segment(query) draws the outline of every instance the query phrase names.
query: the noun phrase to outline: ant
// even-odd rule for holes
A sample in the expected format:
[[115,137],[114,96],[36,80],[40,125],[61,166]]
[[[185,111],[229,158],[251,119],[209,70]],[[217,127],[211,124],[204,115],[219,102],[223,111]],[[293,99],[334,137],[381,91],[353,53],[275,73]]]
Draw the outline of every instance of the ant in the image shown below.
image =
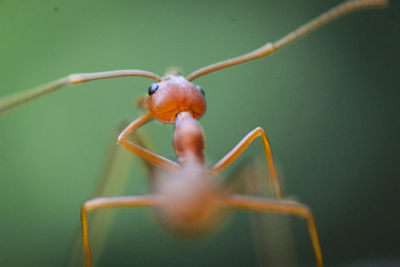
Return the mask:
[[[66,77],[36,88],[0,99],[0,115],[15,107],[29,102],[39,97],[57,90],[62,87],[102,79],[131,76],[147,77],[156,81],[148,89],[149,97],[143,100],[141,105],[145,109],[145,113],[126,127],[119,136],[117,143],[138,156],[167,172],[158,174],[154,184],[155,193],[138,196],[100,197],[86,201],[81,208],[81,221],[83,245],[85,254],[85,266],[93,266],[91,247],[88,232],[88,212],[104,208],[135,207],[155,207],[165,225],[173,232],[181,234],[194,235],[206,232],[215,226],[222,211],[226,208],[249,210],[261,212],[270,212],[297,216],[306,220],[317,266],[323,266],[322,254],[314,216],[306,205],[284,198],[279,177],[275,166],[269,141],[263,129],[258,127],[249,133],[229,152],[209,169],[205,165],[203,130],[198,122],[206,110],[205,92],[202,88],[192,83],[196,78],[218,70],[267,56],[308,33],[337,18],[353,11],[368,8],[384,8],[388,3],[384,0],[350,0],[331,9],[273,43],[268,43],[255,50],[243,55],[201,68],[185,77],[177,75],[169,75],[162,77],[150,72],[139,70],[120,70],[104,72],[80,74],[72,74]],[[274,199],[229,194],[216,182],[215,176],[230,165],[258,136],[262,139],[270,180],[276,198]],[[154,119],[166,123],[174,123],[173,146],[177,159],[177,163],[154,153],[127,139],[133,132]]]

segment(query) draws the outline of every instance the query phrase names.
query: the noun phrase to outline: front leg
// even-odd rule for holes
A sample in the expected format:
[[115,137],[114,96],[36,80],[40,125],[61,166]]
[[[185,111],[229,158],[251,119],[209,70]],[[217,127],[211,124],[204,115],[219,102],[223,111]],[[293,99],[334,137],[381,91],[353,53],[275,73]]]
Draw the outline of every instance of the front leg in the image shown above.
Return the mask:
[[270,145],[267,136],[262,128],[258,127],[252,131],[248,134],[229,152],[222,158],[214,164],[210,171],[212,174],[216,174],[220,172],[227,167],[236,160],[239,155],[253,142],[256,137],[261,137],[263,143],[265,155],[268,167],[270,181],[272,182],[275,191],[278,198],[283,198],[283,192],[282,194],[281,184],[278,175],[274,162]]
[[123,132],[119,135],[117,143],[133,153],[150,162],[157,166],[170,171],[176,172],[179,168],[178,164],[170,160],[159,155],[153,153],[142,147],[127,140],[128,135],[130,134],[140,127],[153,119],[152,113],[147,113],[131,123]]

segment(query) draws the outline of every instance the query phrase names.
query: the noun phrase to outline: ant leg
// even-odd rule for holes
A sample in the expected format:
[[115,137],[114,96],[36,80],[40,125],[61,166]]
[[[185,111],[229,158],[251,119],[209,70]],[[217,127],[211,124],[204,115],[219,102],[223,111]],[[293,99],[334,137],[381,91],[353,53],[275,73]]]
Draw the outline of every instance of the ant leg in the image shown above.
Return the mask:
[[232,195],[234,196],[223,198],[221,202],[235,209],[251,210],[261,212],[268,212],[291,215],[294,215],[304,219],[307,221],[307,225],[315,256],[317,266],[322,267],[323,265],[322,256],[318,234],[316,225],[314,217],[310,209],[306,206],[302,204],[298,203],[294,201],[282,200],[277,200],[255,197],[242,196],[238,195]]
[[16,107],[30,102],[35,99],[47,94],[48,94],[68,85],[73,85],[96,80],[103,79],[122,77],[133,76],[138,76],[145,77],[153,79],[157,81],[161,81],[161,78],[157,75],[153,73],[145,71],[139,70],[115,70],[117,71],[112,71],[92,73],[72,74],[68,76],[52,82],[24,91],[0,98],[0,115]]
[[[120,132],[122,131],[127,123],[123,122],[116,129],[110,140],[109,148],[105,158],[103,167],[91,198],[122,195],[128,177],[131,172],[133,167],[136,163],[145,168],[145,174],[149,179],[152,186],[152,179],[155,169],[154,165],[139,157],[139,161],[128,151],[115,143],[115,140]],[[96,213],[90,215],[88,226],[91,229],[90,234],[96,245],[93,249],[93,253],[97,254],[101,254],[105,246],[110,226],[114,217],[114,213],[108,212],[100,214]],[[82,249],[81,226],[78,227],[71,243],[71,248],[68,254],[68,267],[82,266],[84,257]],[[151,143],[143,132],[138,131],[131,134],[129,139],[145,148],[153,147]]]
[[81,217],[82,237],[84,249],[85,257],[85,266],[88,267],[92,266],[93,262],[90,243],[88,231],[88,220],[87,218],[88,212],[99,209],[112,208],[123,208],[148,207],[157,205],[159,203],[159,199],[154,195],[144,195],[142,196],[130,196],[108,197],[102,197],[96,198],[86,201],[83,205],[81,209]]
[[131,142],[127,140],[128,135],[129,135],[137,129],[148,122],[153,119],[152,113],[147,113],[131,123],[123,132],[119,135],[117,143],[133,153],[152,163],[157,166],[165,169],[171,171],[175,172],[179,168],[178,164],[170,160],[159,155],[153,153],[142,147]]
[[213,165],[210,171],[212,174],[216,174],[220,172],[231,164],[253,141],[257,137],[261,137],[263,143],[266,160],[268,165],[269,175],[270,180],[273,185],[278,198],[283,198],[283,192],[282,194],[281,184],[278,175],[274,162],[270,145],[267,136],[262,128],[258,127],[245,136],[230,152],[229,151],[226,155]]
[[[141,157],[133,158],[131,153],[115,143],[115,139],[119,135],[126,125],[126,121],[120,123],[112,137],[102,173],[94,192],[93,197],[106,196],[111,196],[120,195],[123,189],[125,182],[125,177],[127,177],[131,171],[133,163],[139,163],[141,168],[143,167],[145,171],[145,175],[151,179],[153,176],[155,169],[154,165],[150,163]],[[145,132],[135,131],[127,138],[144,149],[154,148],[154,146],[147,136]],[[121,177],[118,180],[114,177]]]
[[[250,215],[250,224],[252,236],[252,241],[257,261],[257,266],[296,266],[297,258],[294,240],[293,230],[288,216],[281,216],[277,214],[253,212]],[[221,188],[226,188],[226,192],[231,194],[249,195],[257,197],[270,198],[274,196],[274,192],[270,182],[264,177],[268,177],[268,169],[265,168],[265,159],[261,158],[254,159],[246,158],[235,165],[232,171],[230,170],[225,181]],[[229,175],[231,172],[235,176]],[[279,228],[275,227],[279,224]]]

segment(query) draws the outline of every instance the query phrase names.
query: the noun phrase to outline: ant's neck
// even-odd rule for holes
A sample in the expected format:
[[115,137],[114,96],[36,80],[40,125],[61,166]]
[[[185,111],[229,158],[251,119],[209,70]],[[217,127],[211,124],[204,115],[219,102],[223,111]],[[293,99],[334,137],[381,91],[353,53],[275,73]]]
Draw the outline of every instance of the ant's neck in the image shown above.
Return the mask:
[[197,120],[193,118],[189,112],[182,112],[177,115],[174,133],[173,140],[173,144],[176,155],[180,164],[185,164],[189,162],[195,162],[204,165],[205,160],[203,151],[204,149],[204,137],[202,129],[200,125]]

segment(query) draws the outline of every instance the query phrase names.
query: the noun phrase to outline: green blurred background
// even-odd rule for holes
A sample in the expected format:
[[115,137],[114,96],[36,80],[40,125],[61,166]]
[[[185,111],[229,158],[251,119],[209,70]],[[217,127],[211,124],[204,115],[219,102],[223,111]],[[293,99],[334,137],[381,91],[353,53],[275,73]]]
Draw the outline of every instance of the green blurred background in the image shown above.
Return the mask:
[[[400,96],[399,92],[400,2],[393,1],[387,10],[369,10],[347,16],[313,33],[270,57],[210,74],[195,81],[206,90],[208,109],[201,122],[206,134],[208,163],[216,161],[251,130],[258,126],[263,127],[269,136],[284,184],[285,193],[310,206],[317,220],[325,262],[329,266],[396,266],[400,265],[399,162]],[[186,74],[205,65],[250,51],[269,41],[274,41],[303,23],[340,2],[335,0],[279,1],[120,1],[79,1],[75,0],[23,1],[0,0],[0,95],[6,95],[56,79],[70,73],[89,72],[128,68],[148,70],[162,75],[170,65],[182,67]],[[132,120],[141,114],[134,105],[136,97],[146,93],[151,81],[143,78],[124,78],[95,82],[75,87],[69,87],[10,113],[0,118],[0,266],[63,266],[67,264],[71,247],[79,222],[80,205],[90,197],[102,168],[111,136],[121,120]],[[243,212],[235,213],[227,225],[211,237],[194,241],[176,241],[161,229],[149,210],[119,211],[111,228],[105,251],[95,257],[99,266],[260,266],[248,214]],[[297,265],[314,265],[313,254],[304,221],[292,219],[292,228]],[[172,158],[171,138],[172,126],[156,123],[146,129],[160,153]],[[138,164],[122,194],[147,193],[146,177]],[[259,140],[240,159],[258,159],[264,156]]]

